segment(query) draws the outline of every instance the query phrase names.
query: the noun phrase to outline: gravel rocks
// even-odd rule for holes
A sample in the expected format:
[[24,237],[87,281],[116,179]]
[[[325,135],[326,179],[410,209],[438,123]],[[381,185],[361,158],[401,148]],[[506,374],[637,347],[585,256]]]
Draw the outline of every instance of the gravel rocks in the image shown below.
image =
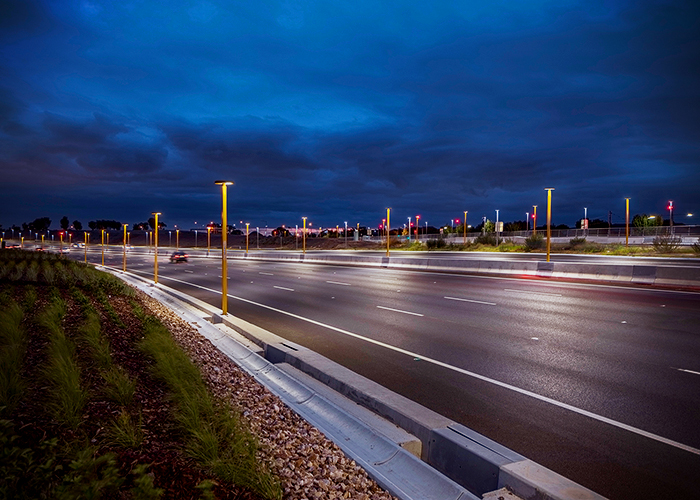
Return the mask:
[[261,444],[260,451],[261,459],[269,464],[270,468],[278,477],[282,485],[285,499],[334,499],[379,500],[395,498],[379,487],[355,461],[350,459],[330,440],[290,409],[278,398],[257,382],[217,349],[192,326],[156,300],[140,292],[136,292],[148,310],[170,329],[175,339],[199,367],[205,380],[214,394],[238,408]]

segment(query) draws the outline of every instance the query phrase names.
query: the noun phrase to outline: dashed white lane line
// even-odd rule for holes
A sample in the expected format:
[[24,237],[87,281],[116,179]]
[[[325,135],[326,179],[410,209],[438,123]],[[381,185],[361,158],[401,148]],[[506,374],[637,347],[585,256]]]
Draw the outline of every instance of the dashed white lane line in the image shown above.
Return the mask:
[[296,290],[289,288],[277,286],[274,286],[274,288],[283,290],[290,291],[294,292]]
[[[690,446],[594,413],[512,385],[449,364],[423,355],[364,336],[330,325],[286,311],[240,297],[228,294],[230,298],[251,304],[260,307],[340,333],[414,358],[420,358],[421,360],[512,391],[593,419],[627,431],[688,452],[700,456],[700,449],[694,448]],[[216,290],[200,285],[188,282],[175,278],[163,276],[163,279],[179,282],[217,294],[221,294],[221,290]]]
[[275,275],[273,273],[263,272],[259,272],[260,275],[266,275],[271,276]]
[[561,294],[550,293],[544,292],[540,292],[523,290],[509,289],[504,289],[504,291],[520,293],[524,293],[538,295],[555,296],[560,297],[563,295]]
[[377,306],[377,308],[405,314],[417,316],[421,317],[425,316],[422,314],[412,312],[382,306]]
[[346,283],[333,281],[326,281],[326,283],[339,285],[346,286],[351,286],[351,284],[350,283]]
[[194,272],[190,270],[185,269],[184,272],[193,274]]
[[691,370],[684,369],[678,368],[675,369],[682,372],[684,372],[689,373],[697,375],[700,375],[700,372],[695,371]]
[[488,305],[495,306],[498,304],[494,303],[488,302],[469,299],[445,296],[444,299],[459,301],[474,303]]

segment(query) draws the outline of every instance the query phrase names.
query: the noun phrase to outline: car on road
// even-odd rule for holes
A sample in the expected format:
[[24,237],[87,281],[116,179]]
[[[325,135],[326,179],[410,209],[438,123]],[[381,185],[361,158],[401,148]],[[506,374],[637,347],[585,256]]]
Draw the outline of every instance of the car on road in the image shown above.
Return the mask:
[[85,246],[85,244],[83,243],[73,243],[72,246],[74,248],[84,248]]
[[186,252],[182,251],[174,251],[170,257],[170,261],[171,263],[180,262],[187,262],[189,256]]
[[13,243],[15,244],[7,244],[5,248],[10,249],[20,249],[21,247],[21,245],[19,244]]

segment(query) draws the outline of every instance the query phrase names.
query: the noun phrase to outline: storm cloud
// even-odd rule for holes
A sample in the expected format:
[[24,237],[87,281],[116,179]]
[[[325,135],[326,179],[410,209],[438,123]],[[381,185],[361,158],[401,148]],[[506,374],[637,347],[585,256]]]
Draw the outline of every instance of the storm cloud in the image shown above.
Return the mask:
[[697,63],[700,58],[700,7],[694,2],[547,2],[404,2],[394,5],[371,2],[266,1],[247,4],[218,1],[131,2],[10,0],[0,6],[0,223],[6,227],[39,217],[141,221],[157,209],[170,226],[191,227],[196,220],[218,219],[220,202],[214,179],[233,179],[230,201],[231,219],[258,225],[296,224],[305,215],[320,225],[351,224],[376,225],[387,207],[392,207],[398,221],[417,214],[432,224],[443,224],[468,210],[477,220],[499,209],[503,220],[522,220],[533,204],[544,205],[547,187],[554,186],[554,223],[574,224],[587,206],[590,218],[624,217],[624,197],[630,197],[633,213],[662,213],[671,198],[679,213],[698,211],[700,180],[700,90]]

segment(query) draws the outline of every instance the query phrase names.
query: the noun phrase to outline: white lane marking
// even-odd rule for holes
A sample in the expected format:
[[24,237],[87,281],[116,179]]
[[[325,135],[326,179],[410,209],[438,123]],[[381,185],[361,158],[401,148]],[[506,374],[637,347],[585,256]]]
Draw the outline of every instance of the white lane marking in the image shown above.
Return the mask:
[[700,375],[700,372],[695,371],[691,370],[684,369],[678,368],[675,369],[682,372],[684,372],[689,373],[697,375]]
[[377,308],[405,314],[418,316],[423,317],[424,315],[422,314],[396,309],[391,308],[382,306],[377,306]]
[[267,275],[271,276],[275,275],[273,273],[261,272],[258,273],[262,275]]
[[346,283],[333,281],[326,281],[326,283],[333,284],[335,284],[345,286],[351,286],[351,284],[350,283]]
[[277,286],[274,286],[274,288],[284,290],[290,291],[294,292],[296,290],[289,288]]
[[189,273],[193,273],[193,271],[185,269],[184,272]]
[[474,303],[494,306],[497,304],[495,303],[487,302],[469,299],[459,298],[455,297],[451,297],[445,296],[444,299]]
[[537,341],[540,339],[537,337],[531,337],[531,340],[535,340]]
[[[373,339],[330,325],[286,311],[229,294],[230,298],[254,305],[349,336],[414,358],[418,358],[422,360],[436,365],[530,397],[536,399],[627,431],[700,456],[700,450],[684,444],[594,413],[512,385],[457,367],[448,364],[441,361],[426,357],[408,350]],[[181,283],[217,294],[221,294],[221,290],[216,290],[175,278],[164,276],[161,278]],[[145,271],[140,274],[149,275]]]
[[559,294],[544,292],[539,292],[523,290],[509,289],[504,289],[504,291],[520,293],[535,294],[539,295],[556,296],[560,297],[563,294]]

